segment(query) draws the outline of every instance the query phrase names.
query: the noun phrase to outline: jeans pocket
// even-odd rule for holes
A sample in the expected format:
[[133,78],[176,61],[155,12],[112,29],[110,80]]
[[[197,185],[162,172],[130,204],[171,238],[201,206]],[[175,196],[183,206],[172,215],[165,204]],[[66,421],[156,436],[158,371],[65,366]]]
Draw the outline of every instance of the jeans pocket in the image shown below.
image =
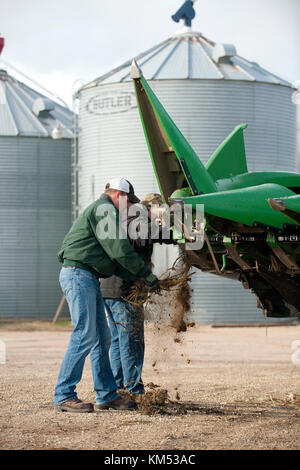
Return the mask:
[[70,272],[65,273],[66,269],[63,269],[65,270],[61,272],[59,280],[61,288],[68,302],[70,301],[72,297],[73,287],[73,270],[69,269]]

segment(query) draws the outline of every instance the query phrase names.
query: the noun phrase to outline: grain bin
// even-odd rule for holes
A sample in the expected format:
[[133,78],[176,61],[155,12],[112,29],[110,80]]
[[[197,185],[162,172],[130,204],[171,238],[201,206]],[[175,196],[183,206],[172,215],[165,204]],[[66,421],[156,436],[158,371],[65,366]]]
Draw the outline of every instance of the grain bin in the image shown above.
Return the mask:
[[[298,103],[297,112],[297,170],[299,173],[300,169],[300,103]],[[300,96],[300,90],[299,92],[299,98]]]
[[[72,128],[72,113],[67,109],[14,78],[4,70],[0,70],[0,249],[1,268],[0,273],[0,317],[52,317],[62,296],[58,281],[59,265],[56,255],[64,236],[71,226],[71,131],[65,128]],[[50,135],[59,122],[63,129],[63,140],[53,140]]]
[[[217,44],[188,27],[135,58],[145,77],[172,118],[196,151],[202,162],[206,162],[225,137],[239,124],[245,122],[249,124],[245,137],[249,171],[296,171],[296,145],[295,108],[291,98],[293,90],[289,83],[252,62],[238,55],[235,46],[228,44]],[[139,196],[158,190],[146,144],[136,104],[133,86],[130,80],[130,60],[81,88],[78,95],[80,101],[79,122],[80,131],[79,142],[79,162],[78,199],[81,211],[101,193],[107,180],[113,176],[124,176],[131,180]],[[209,274],[197,273],[193,281],[192,317],[198,322],[213,324],[218,323],[251,323],[264,321],[261,311],[256,305],[256,299],[239,284]],[[169,264],[175,257],[174,250],[166,249],[157,257]]]

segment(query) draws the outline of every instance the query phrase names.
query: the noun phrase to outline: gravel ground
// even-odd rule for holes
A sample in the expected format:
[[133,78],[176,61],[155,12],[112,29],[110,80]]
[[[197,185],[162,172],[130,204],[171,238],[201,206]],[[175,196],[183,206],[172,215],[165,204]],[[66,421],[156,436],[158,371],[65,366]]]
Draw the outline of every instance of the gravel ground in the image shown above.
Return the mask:
[[[146,384],[152,382],[168,390],[170,399],[179,402],[180,406],[187,409],[186,414],[177,414],[176,410],[165,415],[144,415],[141,411],[127,412],[107,411],[84,414],[59,413],[54,411],[52,398],[59,367],[69,339],[71,327],[67,325],[53,326],[44,322],[20,324],[0,324],[0,340],[6,344],[6,364],[0,364],[0,449],[52,449],[159,450],[244,449],[300,449],[300,366],[292,362],[292,342],[300,339],[300,326],[282,326],[266,328],[215,328],[199,325],[188,328],[187,332],[178,334],[170,327],[146,326],[146,355],[143,377]],[[78,395],[81,399],[95,401],[89,359],[87,359],[82,380],[78,387]]]

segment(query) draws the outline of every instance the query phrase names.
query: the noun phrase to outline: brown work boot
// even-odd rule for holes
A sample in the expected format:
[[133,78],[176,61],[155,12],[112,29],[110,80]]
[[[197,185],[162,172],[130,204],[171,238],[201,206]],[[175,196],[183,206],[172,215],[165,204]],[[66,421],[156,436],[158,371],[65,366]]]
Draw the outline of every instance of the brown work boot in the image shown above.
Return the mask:
[[68,400],[58,405],[55,405],[55,409],[58,411],[62,411],[82,413],[87,412],[93,412],[93,407],[92,403],[85,403],[81,401],[81,400],[77,398],[73,398],[73,399]]
[[95,410],[100,410],[98,411],[104,410],[108,410],[110,409],[123,411],[130,410],[135,410],[137,409],[137,405],[134,401],[126,400],[120,397],[118,397],[118,398],[110,402],[102,404],[95,404],[94,406]]

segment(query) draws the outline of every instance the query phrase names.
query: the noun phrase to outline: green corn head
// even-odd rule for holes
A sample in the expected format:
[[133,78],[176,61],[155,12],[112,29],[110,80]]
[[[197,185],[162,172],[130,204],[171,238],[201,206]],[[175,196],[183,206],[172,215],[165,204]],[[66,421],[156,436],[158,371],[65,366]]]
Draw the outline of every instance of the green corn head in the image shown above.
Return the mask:
[[170,205],[174,202],[190,205],[194,210],[200,205],[204,205],[205,223],[205,242],[202,249],[186,250],[186,256],[191,265],[208,272],[240,281],[257,296],[258,304],[268,317],[300,317],[300,175],[294,173],[274,172],[248,173],[244,139],[244,134],[247,124],[238,125],[211,157],[204,166],[196,153],[168,114],[134,62],[132,66],[132,74],[140,116],[154,170],[163,200]]

